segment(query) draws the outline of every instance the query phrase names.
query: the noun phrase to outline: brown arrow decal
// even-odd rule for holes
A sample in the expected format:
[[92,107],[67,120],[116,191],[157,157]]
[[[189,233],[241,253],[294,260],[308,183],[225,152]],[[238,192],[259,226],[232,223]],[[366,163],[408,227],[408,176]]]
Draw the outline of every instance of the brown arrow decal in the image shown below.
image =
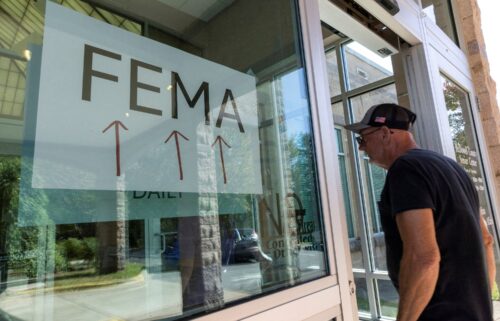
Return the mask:
[[222,143],[223,143],[229,148],[231,148],[231,146],[227,144],[223,138],[219,135],[217,137],[212,145],[212,147],[217,143],[219,143],[220,156],[223,173],[224,180],[224,184],[228,183],[227,182],[227,178],[225,168],[225,166],[223,154],[223,150]]
[[104,133],[110,128],[115,125],[115,141],[116,161],[116,176],[120,176],[121,175],[120,164],[120,146],[119,131],[119,127],[121,127],[126,130],[128,130],[121,121],[116,120],[112,122],[101,132]]
[[173,135],[174,136],[176,147],[178,161],[179,171],[180,180],[183,180],[183,173],[182,162],[179,144],[179,135],[185,139],[185,140],[189,141],[189,139],[183,135],[183,134],[176,130],[174,130],[168,137],[165,141],[164,143],[167,143],[170,139]]

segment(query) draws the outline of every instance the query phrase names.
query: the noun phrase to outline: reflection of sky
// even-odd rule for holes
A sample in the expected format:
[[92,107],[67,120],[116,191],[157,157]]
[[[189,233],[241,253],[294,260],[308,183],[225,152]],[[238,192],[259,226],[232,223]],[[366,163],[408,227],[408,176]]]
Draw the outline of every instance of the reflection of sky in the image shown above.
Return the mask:
[[283,99],[284,115],[286,124],[287,137],[294,137],[301,133],[306,133],[310,132],[309,109],[308,99],[305,76],[303,68],[285,74],[281,79],[281,90]]
[[351,42],[346,46],[354,51],[365,57],[370,63],[375,66],[379,66],[380,68],[385,69],[388,74],[392,74],[393,72],[391,56],[383,58],[378,55],[360,44],[356,42]]
[[[289,73],[281,77],[281,92],[283,101],[284,113],[286,124],[287,137],[295,137],[297,134],[310,132],[310,118],[308,98],[304,69],[300,68]],[[390,57],[383,58],[372,52],[358,43],[353,42],[348,45],[351,49],[365,57],[374,65],[382,69],[386,70],[387,73],[392,74],[392,63]]]

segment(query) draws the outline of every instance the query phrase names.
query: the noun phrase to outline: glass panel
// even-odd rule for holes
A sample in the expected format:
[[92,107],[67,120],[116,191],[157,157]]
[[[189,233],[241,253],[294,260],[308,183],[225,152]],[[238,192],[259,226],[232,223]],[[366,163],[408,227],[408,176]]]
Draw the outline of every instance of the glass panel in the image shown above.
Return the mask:
[[3,74],[0,78],[0,118],[9,118],[22,120],[23,116],[22,108],[16,106],[19,104],[23,104],[24,100],[24,85],[26,62],[19,59],[12,59],[0,56],[0,74]]
[[369,301],[368,297],[367,282],[366,278],[357,276],[355,276],[356,294],[356,298],[359,312],[369,313],[370,311]]
[[[364,200],[367,213],[367,228],[369,235],[371,256],[373,260],[375,270],[386,270],[385,247],[385,240],[383,232],[380,225],[380,220],[377,203],[380,198],[380,194],[385,181],[385,171],[377,166],[371,164],[368,157],[364,153],[360,153],[360,162],[364,165],[361,166],[363,181]],[[350,100],[355,121],[360,121],[368,109],[373,105],[386,102],[391,103],[397,103],[396,89],[394,85],[390,85],[355,97]]]
[[374,90],[370,91],[367,93],[351,98],[350,101],[354,121],[360,121],[368,109],[372,106],[376,104],[385,103],[397,103],[397,96],[396,89],[395,85],[390,85]]
[[357,42],[350,42],[349,44],[342,46],[345,55],[348,89],[351,90],[374,82],[393,75],[392,62],[391,57],[382,58]]
[[348,132],[342,127],[337,125],[345,123],[344,113],[342,103],[337,103],[332,105],[335,123],[336,124],[335,131],[337,139],[338,151],[337,150],[342,187],[343,196],[345,207],[346,216],[352,264],[353,268],[360,269],[364,269],[361,241],[361,235],[359,231],[359,225],[358,221],[359,215],[355,214],[357,208],[355,205],[356,200],[354,186],[355,175],[351,168],[351,159],[348,138]]
[[452,6],[450,0],[421,0],[423,10],[429,19],[430,18],[455,44],[459,45],[456,30],[455,23],[453,15]]
[[340,125],[345,125],[345,117],[344,108],[342,102],[339,102],[332,104],[332,108],[334,120],[334,123]]
[[116,13],[111,12],[100,7],[95,4],[86,2],[81,0],[54,0],[54,1],[64,6],[87,15],[96,19],[136,34],[142,34],[142,25],[130,19]]
[[326,53],[326,60],[328,80],[330,92],[330,96],[333,97],[341,94],[340,79],[339,74],[337,54],[335,48]]
[[366,192],[368,193],[370,218],[369,223],[371,227],[371,231],[373,254],[373,258],[375,265],[375,269],[384,271],[387,270],[385,239],[380,220],[380,216],[377,205],[385,182],[386,171],[379,167],[370,163],[368,159],[364,156],[366,178],[368,187]]
[[[481,207],[480,211],[487,223],[489,231],[492,235],[496,235],[495,223],[489,201],[488,192],[484,175],[483,166],[477,144],[477,140],[474,127],[469,98],[469,94],[452,81],[443,76],[441,76],[444,95],[448,113],[448,117],[455,151],[456,160],[466,171],[474,182],[476,189],[478,193]],[[500,252],[498,244],[495,241],[495,251],[497,270],[500,268]],[[495,284],[495,290],[492,296],[494,300],[500,300],[500,296],[498,292],[498,288]],[[497,283],[499,281],[497,276]]]
[[[394,316],[397,311],[397,293],[391,282],[377,280],[373,272],[386,270],[385,238],[381,226],[377,203],[385,181],[386,171],[372,164],[365,155],[360,155],[356,165],[353,159],[351,145],[353,136],[342,127],[346,122],[346,116],[344,112],[343,102],[336,102],[332,106],[338,149],[337,153],[339,162],[340,172],[350,246],[352,265],[355,272],[356,293],[359,311],[363,317],[375,318],[381,314],[389,317]],[[332,96],[343,94],[349,96],[348,105],[351,115],[349,115],[353,122],[358,121],[363,117],[368,108],[375,104],[389,102],[397,102],[397,97],[395,85],[391,85],[369,91],[357,96],[352,96],[352,90],[392,76],[393,72],[390,58],[382,59],[354,41],[343,47],[346,65],[341,70],[348,73],[344,78],[349,80],[348,92],[342,93],[339,84],[338,65],[339,61],[334,50],[325,53],[328,66],[330,91]],[[370,307],[370,298],[381,298],[381,312],[378,307]],[[366,276],[370,276],[374,286],[368,288]],[[355,180],[361,176],[361,191],[357,190],[358,184]],[[362,204],[357,203],[361,196]],[[363,218],[362,210],[366,212]],[[359,175],[355,172],[360,169]],[[363,235],[367,234],[367,240]]]
[[[128,2],[126,6],[118,2],[66,0],[47,2],[44,15],[38,2],[25,0],[0,2],[1,27],[0,43],[10,56],[0,58],[0,111],[20,118],[1,120],[0,152],[0,320],[68,320],[68,314],[82,320],[187,318],[329,275],[320,206],[307,86],[298,37],[296,7],[292,1],[209,1],[190,6],[173,1]],[[22,39],[32,55],[23,61],[14,49]]]
[[387,280],[382,280],[378,279],[380,280],[376,280],[378,287],[382,316],[387,317],[396,318],[398,309],[399,296],[391,281]]

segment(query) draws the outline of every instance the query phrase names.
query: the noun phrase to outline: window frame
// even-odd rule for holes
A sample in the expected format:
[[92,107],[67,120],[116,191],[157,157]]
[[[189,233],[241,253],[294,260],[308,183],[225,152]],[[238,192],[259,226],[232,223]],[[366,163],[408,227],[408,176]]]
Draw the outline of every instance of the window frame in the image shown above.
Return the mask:
[[300,31],[298,36],[302,38],[299,42],[302,46],[305,64],[307,85],[309,94],[312,124],[320,199],[323,218],[327,260],[329,267],[330,274],[322,278],[288,289],[280,290],[276,292],[196,319],[204,321],[214,321],[224,319],[230,319],[236,315],[243,319],[248,318],[257,320],[268,319],[274,316],[280,316],[280,312],[284,306],[287,314],[302,315],[304,305],[308,306],[308,310],[331,318],[340,317],[344,320],[358,320],[354,294],[354,286],[349,256],[349,247],[345,214],[343,210],[343,199],[340,189],[335,186],[341,186],[338,159],[330,150],[337,150],[337,143],[334,138],[333,115],[331,109],[319,107],[329,105],[330,100],[326,70],[326,65],[320,23],[318,1],[296,0],[300,24]]
[[[361,319],[371,320],[374,316],[380,319],[387,318],[382,316],[382,308],[376,282],[376,280],[390,280],[387,271],[377,270],[373,254],[373,231],[368,230],[369,222],[373,220],[373,213],[368,208],[373,204],[367,204],[372,201],[373,190],[364,190],[364,185],[368,186],[372,185],[370,181],[364,182],[366,180],[361,169],[365,164],[360,162],[361,158],[355,139],[353,133],[347,135],[349,154],[353,156],[345,163],[356,169],[356,173],[354,173],[352,190],[358,191],[350,197],[354,200],[355,211],[361,214],[356,220],[361,241],[363,262],[364,268],[352,268],[353,275],[366,281],[367,287],[369,305],[369,309],[368,313],[361,311],[358,312]],[[348,123],[353,121],[352,109],[350,106],[350,100],[355,97],[395,84],[395,76],[393,75],[353,89],[348,90],[347,81],[347,64],[343,47],[351,42],[351,39],[342,39],[337,42],[329,46],[325,52],[336,50],[341,93],[330,98],[330,102],[331,106],[339,102],[343,106],[345,118]]]
[[[428,68],[430,80],[430,87],[435,88],[431,102],[437,116],[436,120],[438,124],[434,130],[438,132],[439,142],[443,148],[438,151],[453,159],[456,159],[455,151],[451,134],[451,129],[448,120],[448,113],[442,88],[441,77],[444,76],[464,91],[468,97],[472,129],[482,167],[487,199],[494,223],[493,229],[496,231],[497,237],[495,241],[496,245],[500,242],[499,215],[496,184],[488,149],[478,103],[471,72],[469,68],[468,60],[465,54],[457,48],[444,49],[441,40],[431,33],[427,45],[428,50],[425,58]],[[424,140],[420,142],[424,146],[430,142]],[[419,95],[418,90],[414,94]],[[415,77],[411,73],[410,77]]]

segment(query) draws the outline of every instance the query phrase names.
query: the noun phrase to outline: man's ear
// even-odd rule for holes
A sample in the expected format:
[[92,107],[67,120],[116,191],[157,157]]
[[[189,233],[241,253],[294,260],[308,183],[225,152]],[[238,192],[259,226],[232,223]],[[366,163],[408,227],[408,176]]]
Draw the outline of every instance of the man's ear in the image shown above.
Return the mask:
[[382,138],[383,142],[388,142],[390,141],[392,132],[391,131],[387,126],[383,126],[382,129]]

